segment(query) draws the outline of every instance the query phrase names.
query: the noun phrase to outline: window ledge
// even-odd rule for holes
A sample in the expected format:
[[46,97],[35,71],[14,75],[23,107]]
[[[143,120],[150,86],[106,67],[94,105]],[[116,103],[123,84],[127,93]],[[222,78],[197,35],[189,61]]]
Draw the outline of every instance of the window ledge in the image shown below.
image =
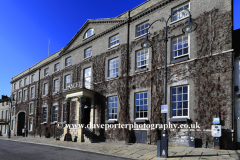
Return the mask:
[[64,67],[67,68],[73,65],[69,65]]
[[56,92],[51,93],[54,95],[60,93],[60,91],[58,91]]
[[66,122],[61,122],[61,124],[66,124]]
[[58,123],[56,122],[50,122],[50,124],[55,125]]
[[190,120],[189,118],[170,118],[170,120],[168,121],[173,122],[186,122]]
[[135,70],[135,74],[136,73],[148,70],[148,68],[141,68],[143,69]]
[[60,72],[60,70],[56,71],[53,72],[55,73]]
[[120,45],[120,43],[117,44],[108,48],[108,50],[109,50],[116,47]]
[[189,56],[187,54],[186,56],[175,59],[171,61],[171,64],[177,63],[183,61],[189,60]]
[[113,124],[117,123],[117,120],[108,120],[104,122],[107,124]]
[[142,35],[134,38],[134,40],[138,39],[142,37],[147,36],[145,35],[149,33],[146,33]]
[[46,125],[46,122],[42,122],[44,123],[40,123],[40,125]]
[[147,119],[136,119],[134,120],[133,121],[133,122],[140,123],[145,123],[149,120]]
[[91,54],[91,56],[83,59],[83,60],[87,60],[91,58],[92,56]]
[[111,79],[118,78],[118,74],[117,76],[108,77],[107,80]]
[[186,16],[188,17],[185,17],[181,19],[171,22],[170,25],[171,25],[178,22],[188,18],[190,16]]

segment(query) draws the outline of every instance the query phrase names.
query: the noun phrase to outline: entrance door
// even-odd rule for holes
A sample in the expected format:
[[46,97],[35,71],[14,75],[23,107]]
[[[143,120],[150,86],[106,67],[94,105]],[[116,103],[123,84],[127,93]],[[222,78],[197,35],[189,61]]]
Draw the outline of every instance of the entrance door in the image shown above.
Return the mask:
[[18,114],[18,122],[17,135],[20,136],[22,135],[22,129],[24,128],[25,124],[25,114],[26,113],[22,112]]
[[86,127],[89,123],[90,125],[90,113],[91,109],[89,108],[84,108],[83,122],[83,123]]

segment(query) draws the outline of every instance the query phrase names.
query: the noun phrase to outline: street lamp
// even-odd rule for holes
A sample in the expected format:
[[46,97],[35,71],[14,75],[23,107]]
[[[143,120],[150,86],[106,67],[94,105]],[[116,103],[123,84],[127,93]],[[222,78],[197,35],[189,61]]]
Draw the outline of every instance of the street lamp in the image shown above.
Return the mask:
[[[156,21],[165,22],[166,25],[165,30],[165,36],[162,40],[158,40],[160,41],[164,40],[165,44],[165,48],[164,69],[164,105],[168,104],[167,103],[167,43],[169,38],[171,38],[172,37],[168,37],[168,31],[167,33],[168,28],[167,25],[170,19],[175,13],[179,11],[185,10],[187,11],[189,15],[188,22],[182,29],[182,30],[184,34],[188,34],[196,30],[197,28],[197,24],[191,21],[191,14],[189,10],[187,9],[179,9],[175,11],[168,17],[167,21],[163,18],[156,20],[150,24],[149,29]],[[167,133],[165,129],[162,131],[161,138],[160,157],[167,158],[168,156],[168,144]],[[142,48],[148,48],[152,46],[152,42],[148,39],[148,32],[145,39],[141,44]],[[163,118],[163,124],[166,124],[166,113],[164,113]]]
[[10,118],[9,127],[8,138],[11,138],[11,128],[10,130],[11,126],[10,123],[11,125],[11,119],[12,105],[12,101],[16,101],[14,99],[14,97],[12,97],[12,94],[9,98],[9,101],[11,105],[10,104],[9,118]]

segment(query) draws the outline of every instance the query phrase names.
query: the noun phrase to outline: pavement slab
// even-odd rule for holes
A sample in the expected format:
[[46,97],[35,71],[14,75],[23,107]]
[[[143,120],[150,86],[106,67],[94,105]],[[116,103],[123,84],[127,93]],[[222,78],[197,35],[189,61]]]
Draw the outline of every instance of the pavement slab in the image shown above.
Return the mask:
[[[130,158],[138,159],[151,160],[162,160],[167,158],[157,157],[157,146],[155,145],[142,144],[138,143],[132,144],[116,143],[114,142],[110,143],[106,142],[96,143],[81,143],[69,142],[57,141],[53,138],[25,137],[13,137],[9,139],[2,137],[0,139],[20,141],[22,142],[35,143],[49,145],[54,145],[58,146],[63,147],[75,148],[98,153],[101,153],[114,156]],[[236,150],[217,150],[205,148],[200,148],[178,147],[169,147],[168,151],[168,155],[170,160],[200,160],[198,159],[206,160],[210,159],[212,160],[216,159],[221,160],[238,160],[239,158],[240,150],[234,151]]]

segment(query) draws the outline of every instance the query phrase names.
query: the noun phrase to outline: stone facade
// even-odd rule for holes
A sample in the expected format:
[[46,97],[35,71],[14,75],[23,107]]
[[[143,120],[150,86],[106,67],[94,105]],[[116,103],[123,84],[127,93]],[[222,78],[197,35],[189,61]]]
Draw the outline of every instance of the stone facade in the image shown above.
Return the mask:
[[[55,122],[53,106],[58,106],[57,115],[57,122],[63,122],[64,106],[68,107],[67,116],[69,123],[79,123],[84,121],[84,115],[89,114],[90,123],[97,124],[111,123],[132,124],[137,123],[162,124],[161,106],[163,102],[164,50],[164,41],[157,41],[164,38],[164,23],[155,22],[149,30],[149,37],[153,43],[153,47],[148,49],[148,66],[143,69],[136,68],[136,53],[141,49],[141,43],[145,38],[146,34],[140,36],[136,35],[137,26],[146,22],[150,23],[162,17],[168,18],[174,8],[189,3],[192,19],[198,26],[196,31],[188,35],[189,51],[187,58],[178,62],[172,57],[172,40],[168,40],[167,75],[167,102],[169,109],[166,120],[175,124],[194,124],[198,122],[201,126],[201,130],[178,129],[169,131],[169,144],[173,145],[188,146],[188,136],[194,136],[201,140],[201,147],[213,147],[213,139],[210,132],[212,119],[217,111],[221,120],[224,135],[221,139],[222,148],[231,148],[232,144],[232,136],[234,131],[233,114],[233,66],[232,33],[232,0],[201,1],[195,0],[148,0],[137,7],[115,18],[94,20],[88,20],[69,43],[61,50],[12,78],[12,88],[11,93],[16,95],[16,99],[19,99],[19,91],[29,90],[25,101],[17,101],[15,105],[17,115],[23,111],[26,116],[25,123],[29,123],[29,118],[33,119],[33,129],[28,131],[29,135],[43,135],[47,137],[61,135],[63,130],[57,128]],[[147,132],[144,143],[150,143],[155,144],[159,137],[160,130],[130,130],[122,128],[109,130],[99,129],[93,130],[95,136],[103,140],[108,140],[132,142],[139,141],[136,132],[143,135]],[[172,116],[172,87],[188,86],[188,111],[187,116],[177,117]],[[136,117],[136,93],[147,93],[147,105],[146,116],[139,121]],[[168,24],[168,34],[174,38],[183,36],[182,28],[187,22],[187,17]],[[117,118],[112,122],[108,117],[108,97],[117,96]],[[108,75],[109,61],[114,58],[118,58],[118,76],[113,78]],[[90,91],[84,88],[84,70],[91,67],[91,82]],[[87,103],[79,103],[77,97],[83,95],[89,96],[89,107],[90,113],[83,109]],[[65,79],[66,75],[71,75],[70,84],[80,83],[72,89],[65,88]],[[109,47],[109,39],[115,35],[119,35],[119,44],[113,47]],[[84,35],[90,29],[94,29],[95,33],[91,36],[84,39]],[[92,50],[91,57],[85,58],[84,53],[90,46]],[[59,92],[54,91],[54,81],[59,79]],[[44,116],[43,107],[47,107],[47,114],[46,123],[43,123]],[[33,114],[29,114],[29,104],[33,102],[34,110]],[[71,56],[71,65],[66,67],[65,60]],[[18,87],[19,82],[26,79],[27,83],[22,87]],[[54,71],[55,63],[60,65],[60,71]],[[48,94],[44,93],[44,84],[48,84]],[[45,69],[49,69],[49,75],[44,75]],[[30,90],[34,86],[34,97]],[[68,96],[70,101],[65,101]],[[31,81],[34,74],[34,82]]]

